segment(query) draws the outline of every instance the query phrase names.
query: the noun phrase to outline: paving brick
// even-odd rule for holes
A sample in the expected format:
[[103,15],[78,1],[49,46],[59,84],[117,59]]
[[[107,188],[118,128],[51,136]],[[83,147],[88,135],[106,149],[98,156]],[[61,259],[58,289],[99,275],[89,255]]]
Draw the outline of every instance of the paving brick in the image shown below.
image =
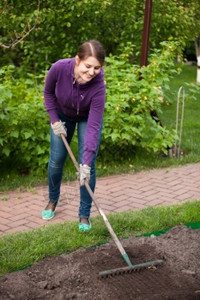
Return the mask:
[[122,194],[114,198],[114,204],[113,202],[114,206],[116,203],[120,203],[126,200],[127,200],[127,195],[126,194]]
[[11,213],[11,215],[13,210],[10,206],[6,205],[8,206],[4,205],[1,204],[0,209],[0,215],[5,212],[6,213]]
[[140,198],[136,196],[137,197],[133,197],[129,198],[129,203],[130,205],[135,204],[142,205],[146,203],[146,202],[145,198]]
[[38,228],[38,223],[32,222],[28,222],[27,227],[31,228],[29,229],[34,229]]
[[119,212],[123,212],[131,210],[130,206],[126,206],[122,207],[119,207],[114,210],[114,212],[117,212],[115,213]]
[[148,206],[157,206],[162,205],[164,201],[161,199],[155,199],[150,201],[149,201],[145,204],[148,204]]
[[[21,220],[25,218],[25,214],[24,213],[22,214],[18,214],[11,216],[13,217],[8,220],[14,222],[20,220]],[[27,212],[26,214],[26,219],[27,217]]]
[[0,235],[4,233],[3,232],[9,229],[9,226],[3,225],[5,224],[0,224]]
[[188,189],[187,191],[187,188],[183,187],[185,188],[178,188],[174,191],[174,195],[179,196],[183,194],[187,193]]
[[31,229],[26,226],[20,226],[15,228],[13,227],[14,228],[9,228],[8,231],[7,229],[5,233],[15,233],[25,231],[27,231]]
[[100,204],[99,205],[107,204],[111,206],[115,203],[115,198],[114,197],[109,195],[108,197],[103,197],[105,198],[100,197],[96,197],[96,201]]
[[139,188],[137,186],[133,188],[129,188],[128,190],[128,187],[125,191],[126,195],[135,196],[135,195],[138,196],[139,194],[143,194],[143,191],[139,190],[141,189]]
[[143,209],[147,207],[145,204],[135,203],[134,202],[131,206],[132,209],[134,210],[138,210]]
[[143,201],[145,204],[146,200],[144,199],[147,199],[147,202],[151,202],[152,201],[161,198],[157,196],[159,195],[157,194],[158,193],[147,196],[143,198]]
[[6,225],[10,223],[10,220],[6,218],[1,218],[0,224]]
[[38,228],[40,225],[43,225],[45,221],[42,219],[41,215],[36,216],[32,215],[31,215],[27,217],[26,218],[27,223],[25,224],[29,224],[29,222],[33,222],[38,224]]
[[22,220],[12,221],[14,222],[10,223],[10,227],[13,228],[21,227],[23,224],[24,226],[29,222],[25,219],[20,219]]
[[36,217],[41,216],[41,213],[44,208],[45,207],[38,207],[38,209],[32,210],[27,211],[26,214],[28,215],[32,215],[30,216]]
[[142,193],[143,197],[148,197],[146,198],[150,197],[150,199],[153,194],[154,198],[157,193],[157,190],[153,189],[150,187],[148,187],[150,188],[146,191]]
[[142,202],[143,198],[145,198],[144,192],[140,190],[139,192],[138,190],[138,194],[135,195],[134,193],[131,197],[130,196],[129,194],[130,199],[131,198],[141,200]]
[[182,201],[188,200],[192,200],[191,194],[189,193],[187,193],[187,190],[186,192],[177,196],[176,199]]
[[3,218],[11,218],[12,216],[12,214],[4,211],[0,211],[0,221],[2,217]]
[[76,210],[77,211],[68,209],[64,211],[60,211],[60,213],[57,209],[56,213],[57,217],[61,217],[59,216],[64,217],[66,217],[64,216],[69,215],[74,218],[78,218],[78,209]]
[[[115,212],[112,210],[108,210],[104,209],[103,212],[106,216],[110,215],[111,214]],[[99,216],[100,216],[99,212],[97,211],[92,212],[92,216],[91,214],[92,217]]]
[[37,210],[41,211],[41,207],[44,207],[42,206],[40,207],[36,204],[32,204],[32,201],[27,208],[26,206],[25,209],[27,209],[31,211],[39,211]]
[[129,206],[130,201],[126,200],[124,200],[122,201],[116,202],[114,206],[115,207],[117,208],[125,206]]
[[[106,215],[123,211],[142,209],[149,206],[164,205],[170,205],[176,203],[181,203],[185,201],[200,199],[200,163],[172,168],[167,168],[144,171],[131,174],[116,175],[98,178],[95,193],[95,198]],[[50,224],[62,223],[66,221],[71,221],[78,220],[78,213],[80,194],[79,183],[75,181],[70,183],[63,183],[61,187],[60,206],[57,207],[55,218],[48,221],[42,220],[41,215],[41,211],[46,206],[48,199],[48,186],[41,186],[34,188],[32,192],[26,191],[11,191],[1,194],[0,200],[4,197],[8,197],[8,201],[0,201],[0,236],[9,233],[33,229]],[[93,204],[91,212],[91,217],[99,215],[97,208]]]

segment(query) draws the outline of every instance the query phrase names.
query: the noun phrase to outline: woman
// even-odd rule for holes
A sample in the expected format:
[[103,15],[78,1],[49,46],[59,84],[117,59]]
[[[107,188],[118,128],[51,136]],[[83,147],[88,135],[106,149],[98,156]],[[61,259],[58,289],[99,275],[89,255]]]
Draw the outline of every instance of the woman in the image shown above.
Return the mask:
[[58,202],[60,194],[60,187],[62,178],[63,168],[67,155],[67,151],[61,137],[61,133],[65,135],[69,145],[77,125],[78,146],[78,150],[80,169],[80,185],[79,230],[83,231],[87,231],[91,229],[90,215],[92,200],[83,184],[86,179],[94,193],[96,181],[96,170],[95,165],[101,133],[105,100],[105,94],[104,73],[102,69],[105,58],[105,52],[100,42],[96,40],[90,40],[85,42],[79,47],[77,55],[73,58],[59,60],[51,67],[47,75],[45,83],[44,92],[45,106],[50,118],[51,124],[51,130],[50,155],[48,167],[49,197],[49,202],[46,207],[42,212],[42,218],[48,220],[54,217],[56,206]]

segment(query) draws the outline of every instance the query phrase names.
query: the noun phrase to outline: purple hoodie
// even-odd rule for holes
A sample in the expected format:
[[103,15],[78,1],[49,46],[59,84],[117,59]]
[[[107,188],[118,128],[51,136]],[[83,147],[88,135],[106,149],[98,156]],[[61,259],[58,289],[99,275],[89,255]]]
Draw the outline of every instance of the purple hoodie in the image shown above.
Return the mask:
[[98,136],[102,121],[105,103],[105,95],[104,72],[103,70],[95,77],[90,81],[81,85],[75,80],[74,73],[75,58],[70,59],[62,59],[53,64],[48,73],[46,78],[44,90],[44,97],[46,110],[49,114],[52,123],[58,121],[59,119],[57,112],[59,110],[68,117],[73,119],[74,121],[78,121],[84,118],[88,119],[85,137],[84,140],[84,154],[82,163],[90,165],[94,154],[96,150],[98,141]]

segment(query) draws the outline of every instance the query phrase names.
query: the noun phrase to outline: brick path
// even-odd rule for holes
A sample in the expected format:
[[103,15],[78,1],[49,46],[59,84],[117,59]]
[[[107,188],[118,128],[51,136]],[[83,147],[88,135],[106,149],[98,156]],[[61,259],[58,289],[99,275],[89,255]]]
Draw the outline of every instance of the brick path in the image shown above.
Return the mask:
[[[181,203],[187,200],[195,200],[200,199],[200,163],[196,163],[176,168],[168,168],[153,170],[131,174],[111,176],[97,179],[97,183],[95,196],[106,215],[113,213],[131,210],[135,210],[145,208],[149,206],[164,205],[170,205],[174,203]],[[60,204],[57,208],[55,218],[49,221],[41,220],[41,211],[45,206],[48,200],[47,195],[47,187],[43,186],[37,187],[30,191],[11,191],[0,195],[0,236],[10,233],[33,229],[49,224],[75,220],[77,220],[77,216],[79,203],[79,189],[78,182],[72,182],[69,184],[63,184],[61,190]],[[97,209],[93,207],[91,216],[98,215]]]

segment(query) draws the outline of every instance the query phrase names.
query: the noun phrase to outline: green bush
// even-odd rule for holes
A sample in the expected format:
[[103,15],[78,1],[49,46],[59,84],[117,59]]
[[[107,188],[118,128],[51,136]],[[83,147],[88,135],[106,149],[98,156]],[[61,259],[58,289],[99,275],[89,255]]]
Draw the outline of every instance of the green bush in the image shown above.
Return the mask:
[[[158,115],[161,111],[161,106],[163,99],[162,86],[168,82],[170,77],[178,72],[175,57],[177,53],[177,44],[172,42],[162,43],[162,50],[157,50],[151,56],[149,65],[141,68],[129,62],[129,58],[133,52],[131,44],[128,44],[121,55],[117,56],[110,55],[106,60],[106,75],[107,95],[104,124],[102,148],[108,150],[111,154],[126,155],[128,150],[134,149],[134,146],[138,146],[154,152],[159,151],[167,152],[167,148],[172,146],[176,137],[174,131],[170,131],[165,127],[160,124],[159,120],[152,118],[151,113],[156,111]],[[119,152],[119,148],[124,149]]]
[[[27,0],[11,0],[7,1],[0,1],[1,23],[1,30],[0,41],[5,47],[0,47],[0,65],[6,65],[10,63],[23,67],[25,71],[30,70],[39,73],[58,59],[75,55],[77,50],[77,46],[85,40],[95,38],[100,40],[104,45],[107,55],[111,54],[118,54],[121,43],[126,43],[130,41],[136,46],[136,50],[134,54],[134,59],[139,59],[139,55],[141,50],[143,29],[145,10],[145,0],[84,0],[80,1],[68,0],[50,0],[44,1],[34,0],[27,2]],[[181,49],[185,48],[187,42],[194,42],[200,31],[200,3],[196,0],[178,0],[163,1],[153,1],[152,9],[151,26],[149,49],[149,54],[154,49],[160,47],[160,42],[167,40],[179,41]],[[32,28],[34,29],[28,35],[24,35]],[[21,43],[17,43],[20,39]]]
[[8,157],[12,158],[14,163],[20,168],[30,168],[37,169],[38,165],[41,168],[46,165],[48,159],[49,135],[48,119],[44,107],[42,94],[43,84],[37,84],[37,80],[41,80],[41,78],[35,78],[33,74],[28,74],[26,79],[21,78],[15,79],[15,75],[18,69],[11,65],[2,68],[0,75],[1,80],[3,83],[0,87],[0,95],[1,93],[0,104],[1,109],[0,116],[0,125],[1,129],[0,142],[0,163]]
[[[162,50],[157,51],[151,56],[149,65],[141,68],[130,63],[129,59],[132,55],[134,47],[130,44],[123,48],[123,53],[118,56],[110,56],[106,58],[105,77],[107,88],[107,95],[104,120],[104,126],[101,145],[101,152],[108,160],[110,155],[115,154],[115,158],[125,156],[137,146],[153,152],[162,151],[166,153],[168,147],[172,146],[176,137],[174,131],[161,126],[160,122],[151,116],[151,111],[161,112],[161,105],[163,101],[162,86],[168,82],[170,76],[177,72],[175,59],[176,53],[176,44],[172,42],[170,43],[163,43]],[[1,133],[0,140],[0,150],[1,164],[8,157],[17,163],[17,167],[36,170],[39,172],[46,169],[46,165],[48,161],[49,149],[49,124],[48,115],[45,110],[43,102],[43,96],[44,74],[39,77],[32,74],[26,74],[26,79],[18,75],[19,70],[13,66],[2,67],[0,75],[2,83],[0,87],[1,98],[0,101],[1,108],[0,119]]]

